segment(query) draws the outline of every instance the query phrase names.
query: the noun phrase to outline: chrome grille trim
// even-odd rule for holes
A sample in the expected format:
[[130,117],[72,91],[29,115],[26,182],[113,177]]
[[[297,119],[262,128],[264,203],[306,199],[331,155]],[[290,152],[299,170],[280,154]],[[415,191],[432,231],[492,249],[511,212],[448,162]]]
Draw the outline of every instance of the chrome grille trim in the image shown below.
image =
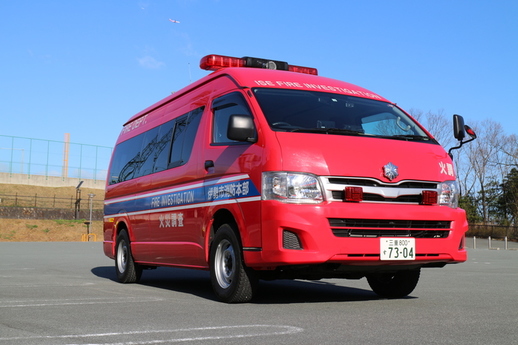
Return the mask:
[[364,198],[363,203],[386,203],[409,204],[420,204],[422,197],[423,190],[433,190],[439,192],[439,182],[431,181],[406,180],[395,183],[386,183],[376,179],[372,178],[340,177],[334,176],[323,176],[322,180],[327,200],[334,202],[343,202],[345,195],[344,191],[346,187],[361,187],[363,190]]

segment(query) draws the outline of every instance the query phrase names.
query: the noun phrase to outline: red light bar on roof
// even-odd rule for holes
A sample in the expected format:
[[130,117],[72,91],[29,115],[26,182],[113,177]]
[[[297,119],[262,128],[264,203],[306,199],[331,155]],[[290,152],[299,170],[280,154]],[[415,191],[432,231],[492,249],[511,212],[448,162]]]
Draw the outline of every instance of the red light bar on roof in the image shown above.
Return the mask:
[[271,60],[258,58],[248,57],[239,58],[217,55],[211,54],[213,55],[208,55],[202,58],[200,62],[200,68],[202,69],[215,71],[221,68],[232,67],[246,67],[279,70],[285,70],[300,73],[316,75],[318,74],[317,68],[304,67],[300,66],[290,65],[286,62],[282,61]]
[[318,72],[316,68],[306,67],[293,65],[289,65],[289,71],[300,73],[302,73],[314,75],[318,75]]
[[216,70],[225,67],[245,67],[245,61],[240,58],[231,57],[218,55],[207,55],[201,59],[200,64],[200,69],[211,70]]

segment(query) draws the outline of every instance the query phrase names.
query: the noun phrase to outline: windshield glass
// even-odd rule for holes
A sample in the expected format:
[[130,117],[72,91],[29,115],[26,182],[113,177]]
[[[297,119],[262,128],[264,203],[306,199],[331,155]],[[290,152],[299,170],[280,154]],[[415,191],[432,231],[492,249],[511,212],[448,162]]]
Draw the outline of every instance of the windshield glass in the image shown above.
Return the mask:
[[322,133],[344,135],[373,136],[393,139],[434,142],[414,121],[398,108],[390,103],[338,94],[309,91],[262,88],[254,88],[254,93],[263,112],[270,126],[274,131]]

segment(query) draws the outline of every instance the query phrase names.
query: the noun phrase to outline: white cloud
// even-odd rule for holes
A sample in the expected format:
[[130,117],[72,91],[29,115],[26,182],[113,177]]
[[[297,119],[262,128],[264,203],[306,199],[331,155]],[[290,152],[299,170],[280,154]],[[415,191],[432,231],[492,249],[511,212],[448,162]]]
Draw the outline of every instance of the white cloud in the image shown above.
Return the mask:
[[157,60],[151,56],[147,55],[141,58],[137,58],[137,60],[142,67],[150,69],[159,69],[164,66],[165,66],[165,63]]

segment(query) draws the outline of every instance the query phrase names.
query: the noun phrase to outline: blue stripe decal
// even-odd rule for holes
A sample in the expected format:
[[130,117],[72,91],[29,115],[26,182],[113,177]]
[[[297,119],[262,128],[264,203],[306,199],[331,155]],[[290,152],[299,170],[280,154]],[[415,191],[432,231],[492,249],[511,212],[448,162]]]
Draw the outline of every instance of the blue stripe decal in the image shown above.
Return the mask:
[[160,193],[154,192],[132,197],[126,197],[118,199],[106,200],[104,208],[104,215],[113,215],[118,214],[122,209],[126,213],[130,213],[144,211],[157,212],[161,209],[210,202],[255,197],[260,196],[259,192],[253,183],[250,178],[242,179],[236,179],[245,177],[242,175],[234,179],[229,178],[213,181],[207,181],[203,184],[196,184],[189,188],[182,187],[166,190]]

